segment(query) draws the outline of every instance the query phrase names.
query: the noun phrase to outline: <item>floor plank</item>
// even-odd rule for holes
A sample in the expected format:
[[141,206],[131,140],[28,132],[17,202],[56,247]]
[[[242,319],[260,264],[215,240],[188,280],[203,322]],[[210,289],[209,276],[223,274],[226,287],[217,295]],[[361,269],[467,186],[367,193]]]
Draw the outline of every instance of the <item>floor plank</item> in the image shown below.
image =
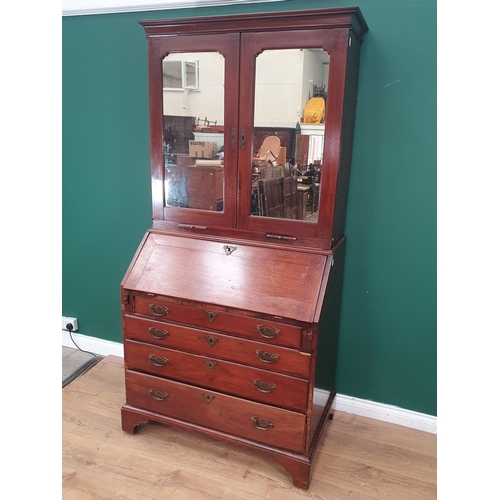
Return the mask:
[[166,498],[185,499],[255,500],[264,498],[279,500],[313,499],[402,500],[427,500],[436,498],[436,435],[337,411],[332,422],[328,422],[313,464],[311,485],[307,492],[294,487],[288,474],[272,460],[236,447],[184,431],[179,431],[154,423],[147,424],[137,434],[131,435],[121,431],[120,410],[125,398],[123,358],[108,356],[86,373],[64,388],[62,396],[62,495],[65,500],[107,499],[134,500]]

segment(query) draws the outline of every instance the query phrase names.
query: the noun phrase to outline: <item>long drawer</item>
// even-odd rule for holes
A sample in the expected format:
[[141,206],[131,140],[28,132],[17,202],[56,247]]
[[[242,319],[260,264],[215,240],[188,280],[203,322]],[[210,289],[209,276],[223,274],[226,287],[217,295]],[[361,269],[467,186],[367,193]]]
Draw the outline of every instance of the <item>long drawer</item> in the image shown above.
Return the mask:
[[184,326],[172,323],[165,323],[151,319],[124,315],[124,324],[125,338],[133,339],[191,352],[251,365],[260,368],[300,376],[305,378],[309,376],[310,369],[311,355],[294,349],[271,345],[218,333]]
[[134,296],[134,312],[164,320],[182,323],[220,331],[278,345],[300,348],[302,340],[302,327],[271,321],[266,321],[252,317],[232,314],[219,311],[185,305],[156,298]]
[[214,429],[262,443],[278,447],[295,452],[304,453],[304,445],[306,416],[300,413],[270,406],[207,390],[151,375],[126,370],[126,393],[127,403],[132,406]]
[[150,344],[129,340],[124,342],[126,368],[137,371],[145,372],[192,384],[233,395],[277,406],[305,412],[309,385],[307,380],[260,369],[227,361],[165,348]]

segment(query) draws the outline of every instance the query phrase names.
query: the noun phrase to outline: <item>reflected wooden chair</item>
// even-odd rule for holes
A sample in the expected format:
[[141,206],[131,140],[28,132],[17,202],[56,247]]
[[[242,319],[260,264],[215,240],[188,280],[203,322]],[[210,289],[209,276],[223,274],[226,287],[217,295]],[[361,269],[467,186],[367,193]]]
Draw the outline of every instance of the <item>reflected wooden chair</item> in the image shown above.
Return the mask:
[[264,139],[256,157],[253,159],[255,167],[256,166],[276,165],[278,156],[279,155],[281,142],[279,137],[275,136],[266,136]]

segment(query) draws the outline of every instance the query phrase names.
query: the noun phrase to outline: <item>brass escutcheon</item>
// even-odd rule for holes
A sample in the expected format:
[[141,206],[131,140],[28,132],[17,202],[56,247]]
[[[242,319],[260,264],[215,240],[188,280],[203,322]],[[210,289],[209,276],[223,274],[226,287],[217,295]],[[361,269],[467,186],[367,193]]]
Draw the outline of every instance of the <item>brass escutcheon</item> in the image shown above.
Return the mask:
[[215,361],[213,361],[205,360],[204,363],[208,370],[211,371],[214,369],[217,364]]
[[273,363],[278,360],[279,360],[279,355],[274,353],[270,353],[265,351],[259,350],[257,350],[256,353],[260,360],[266,363]]
[[169,335],[169,332],[165,330],[155,329],[157,328],[152,327],[148,328],[148,331],[154,339],[163,339]]
[[206,310],[205,313],[207,317],[211,323],[218,317],[218,313]]
[[218,342],[218,338],[212,337],[208,335],[205,335],[205,339],[209,346],[212,347]]
[[208,404],[212,402],[215,397],[215,396],[204,393],[202,393],[203,398],[204,398],[207,403]]
[[223,248],[224,250],[226,255],[231,255],[237,248],[236,246],[226,245],[225,244]]
[[149,308],[153,313],[154,314],[158,316],[162,316],[168,314],[169,312],[169,308],[155,304],[149,304]]

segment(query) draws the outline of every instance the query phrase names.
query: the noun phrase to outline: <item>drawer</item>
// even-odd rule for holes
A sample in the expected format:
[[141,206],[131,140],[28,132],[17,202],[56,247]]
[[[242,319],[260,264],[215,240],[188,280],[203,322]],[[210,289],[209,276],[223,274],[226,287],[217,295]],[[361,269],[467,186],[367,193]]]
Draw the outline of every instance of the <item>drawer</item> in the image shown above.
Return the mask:
[[192,326],[200,326],[204,328],[221,331],[278,345],[301,348],[302,328],[295,326],[277,322],[269,321],[212,310],[165,301],[153,298],[134,296],[134,312],[164,320],[182,323]]
[[151,319],[123,315],[125,338],[138,340],[191,352],[251,365],[260,368],[300,376],[305,378],[309,377],[311,355],[297,350],[276,346],[204,330],[191,328],[172,323],[165,323]]
[[303,414],[250,401],[146,374],[126,370],[126,398],[129,405],[188,422],[294,452],[303,453],[304,449],[306,416]]
[[145,372],[196,385],[221,392],[272,405],[305,412],[307,403],[308,385],[307,380],[289,376],[227,361],[165,348],[154,345],[130,340],[124,342],[126,369]]

